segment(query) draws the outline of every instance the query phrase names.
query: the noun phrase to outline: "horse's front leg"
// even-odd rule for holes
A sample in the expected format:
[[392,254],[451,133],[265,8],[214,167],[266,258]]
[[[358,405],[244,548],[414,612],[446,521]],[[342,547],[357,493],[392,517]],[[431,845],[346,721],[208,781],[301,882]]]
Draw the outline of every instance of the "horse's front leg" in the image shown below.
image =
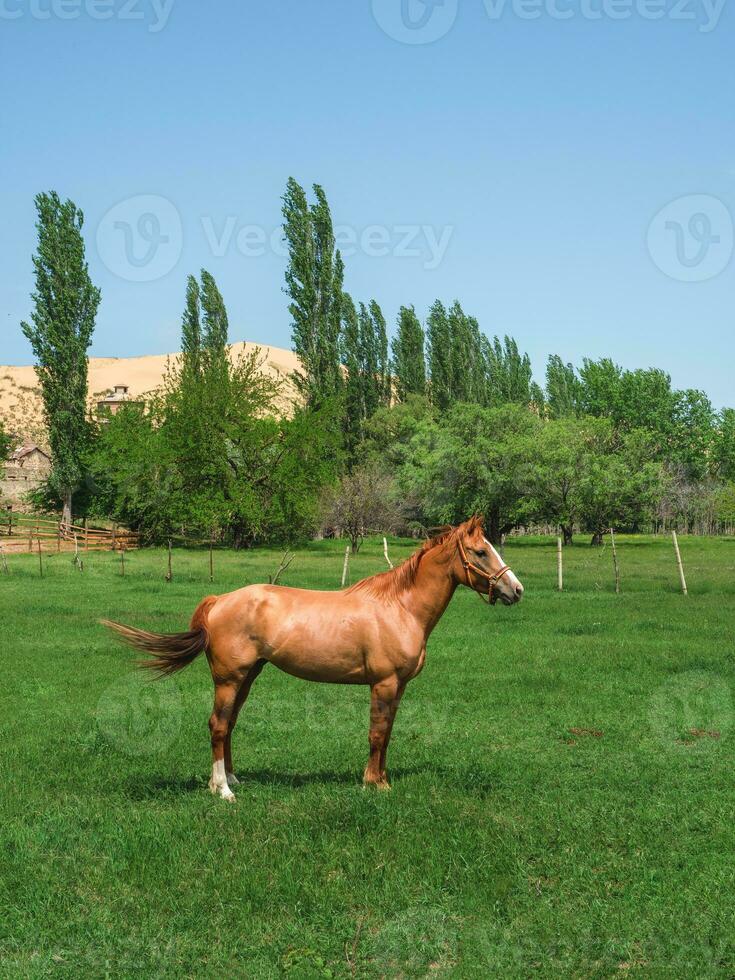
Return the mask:
[[399,684],[399,686],[391,706],[391,710],[388,727],[386,732],[381,751],[379,765],[383,784],[389,788],[389,783],[386,771],[386,760],[388,747],[392,732],[393,725],[401,699],[405,690],[406,683],[405,681]]
[[370,753],[369,760],[363,776],[364,785],[372,785],[380,789],[390,789],[385,773],[385,754],[393,722],[404,686],[394,675],[371,686],[371,702],[369,739]]

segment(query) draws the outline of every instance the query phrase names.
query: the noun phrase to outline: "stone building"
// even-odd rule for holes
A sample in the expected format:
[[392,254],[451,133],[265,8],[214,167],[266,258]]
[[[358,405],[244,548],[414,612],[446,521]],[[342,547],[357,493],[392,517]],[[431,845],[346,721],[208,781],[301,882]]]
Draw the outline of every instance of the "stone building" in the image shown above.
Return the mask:
[[24,495],[36,488],[48,477],[51,471],[51,457],[36,444],[27,444],[14,451],[3,467],[0,463],[0,507],[5,509],[9,507],[15,508],[23,502]]

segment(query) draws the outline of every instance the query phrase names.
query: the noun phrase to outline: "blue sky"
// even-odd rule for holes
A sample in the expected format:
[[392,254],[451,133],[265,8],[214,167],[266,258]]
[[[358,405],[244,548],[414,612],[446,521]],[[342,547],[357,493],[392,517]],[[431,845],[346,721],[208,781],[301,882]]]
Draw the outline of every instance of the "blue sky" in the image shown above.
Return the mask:
[[392,323],[400,305],[413,303],[423,317],[434,298],[459,299],[489,335],[511,333],[531,355],[539,381],[550,352],[571,360],[609,355],[627,367],[658,365],[669,371],[676,386],[704,388],[717,406],[735,404],[732,217],[735,213],[735,13],[723,0],[506,0],[447,0],[434,8],[418,0],[214,0],[0,0],[0,79],[2,83],[0,179],[0,363],[30,363],[31,355],[18,324],[30,311],[35,192],[53,187],[83,207],[90,270],[103,293],[92,354],[122,356],[176,350],[186,274],[206,266],[218,280],[230,313],[231,339],[291,345],[278,232],[281,198],[287,177],[323,184],[348,251],[346,287],[358,299],[377,298]]

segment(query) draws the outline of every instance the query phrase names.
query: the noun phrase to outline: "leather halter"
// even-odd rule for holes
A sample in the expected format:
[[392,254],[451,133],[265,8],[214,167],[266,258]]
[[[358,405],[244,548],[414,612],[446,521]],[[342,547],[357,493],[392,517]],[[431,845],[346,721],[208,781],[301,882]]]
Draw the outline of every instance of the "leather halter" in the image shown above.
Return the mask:
[[[497,573],[491,574],[480,568],[468,559],[464,548],[461,539],[458,539],[458,547],[462,565],[465,570],[467,578],[466,584],[479,595],[481,599],[489,604],[493,604],[497,601],[494,597],[494,590],[498,582],[510,569],[510,565],[504,565]],[[487,597],[474,586],[472,578],[472,573],[486,579],[488,584],[488,592]]]

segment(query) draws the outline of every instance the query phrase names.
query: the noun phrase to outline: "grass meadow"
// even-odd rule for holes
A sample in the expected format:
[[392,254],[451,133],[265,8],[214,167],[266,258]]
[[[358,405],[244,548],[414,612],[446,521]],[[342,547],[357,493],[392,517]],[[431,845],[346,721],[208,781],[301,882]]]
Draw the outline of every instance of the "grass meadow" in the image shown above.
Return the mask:
[[[36,556],[8,556],[8,574],[0,573],[0,975],[10,977],[549,977],[733,977],[735,966],[735,539],[680,538],[690,595],[681,596],[671,540],[619,537],[622,593],[615,595],[610,546],[592,549],[584,538],[565,552],[565,592],[556,592],[555,540],[511,539],[504,554],[527,588],[520,606],[488,608],[461,588],[432,637],[425,669],[409,686],[396,722],[389,758],[392,793],[362,791],[360,779],[367,755],[368,690],[303,683],[268,666],[254,687],[234,736],[237,806],[209,795],[211,681],[204,657],[171,681],[152,682],[130,668],[134,656],[97,625],[102,616],[162,631],[181,631],[201,596],[268,579],[281,554],[273,550],[215,553],[215,585],[209,585],[207,552],[174,551],[173,581],[166,584],[164,551],[129,552],[123,578],[118,556],[91,553],[81,574],[66,555],[47,556],[42,580]],[[317,588],[337,588],[345,543],[319,541],[298,552],[283,584]],[[351,565],[351,580],[384,569],[380,541],[369,540]],[[392,540],[392,558],[408,555],[416,543]]]

